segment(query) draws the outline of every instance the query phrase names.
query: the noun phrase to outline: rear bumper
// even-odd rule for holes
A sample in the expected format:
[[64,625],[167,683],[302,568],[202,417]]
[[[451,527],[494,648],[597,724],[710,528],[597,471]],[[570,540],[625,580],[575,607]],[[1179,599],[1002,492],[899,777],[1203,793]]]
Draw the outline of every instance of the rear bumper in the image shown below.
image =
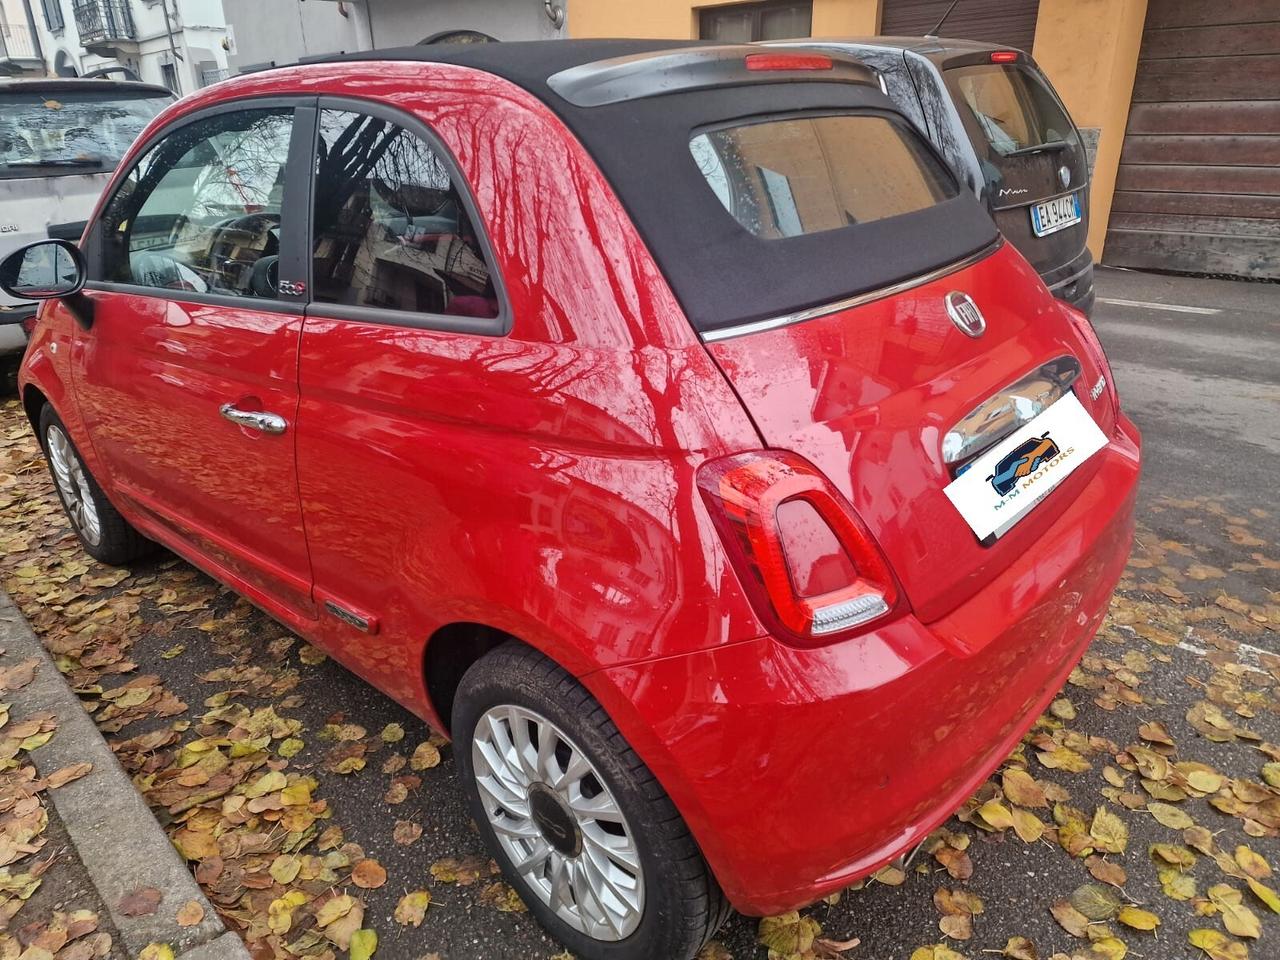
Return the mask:
[[1005,758],[1059,690],[1099,626],[1129,554],[1140,459],[1138,430],[1123,416],[1088,486],[1044,536],[1035,551],[945,618],[927,626],[908,615],[873,633],[812,651],[789,647],[767,637],[699,653],[603,670],[585,678],[675,800],[733,905],[745,914],[766,915],[791,910],[850,884],[912,847],[954,812]]
[[1091,316],[1096,298],[1094,286],[1094,263],[1091,255],[1086,247],[1080,255],[1064,266],[1042,274],[1042,278],[1055,297],[1067,303],[1087,316]]

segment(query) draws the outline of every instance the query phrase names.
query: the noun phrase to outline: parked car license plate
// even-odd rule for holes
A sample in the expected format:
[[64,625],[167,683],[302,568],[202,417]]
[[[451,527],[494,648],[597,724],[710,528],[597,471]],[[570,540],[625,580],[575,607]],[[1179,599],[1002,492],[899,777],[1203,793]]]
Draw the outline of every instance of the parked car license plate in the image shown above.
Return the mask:
[[1080,222],[1082,217],[1078,192],[1033,205],[1030,210],[1033,231],[1036,236],[1045,236]]
[[944,491],[980,540],[1003,533],[1091,456],[1106,445],[1106,437],[1073,393],[1069,393],[1049,408],[972,462]]

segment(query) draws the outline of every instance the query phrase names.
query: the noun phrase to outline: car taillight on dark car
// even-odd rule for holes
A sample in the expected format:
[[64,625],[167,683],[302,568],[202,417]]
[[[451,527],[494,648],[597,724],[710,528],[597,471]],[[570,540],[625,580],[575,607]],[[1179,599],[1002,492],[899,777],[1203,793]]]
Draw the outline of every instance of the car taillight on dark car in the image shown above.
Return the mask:
[[883,554],[845,499],[819,470],[794,453],[771,450],[738,454],[707,462],[698,471],[698,486],[759,616],[789,641],[810,647],[840,639],[898,610],[901,594]]

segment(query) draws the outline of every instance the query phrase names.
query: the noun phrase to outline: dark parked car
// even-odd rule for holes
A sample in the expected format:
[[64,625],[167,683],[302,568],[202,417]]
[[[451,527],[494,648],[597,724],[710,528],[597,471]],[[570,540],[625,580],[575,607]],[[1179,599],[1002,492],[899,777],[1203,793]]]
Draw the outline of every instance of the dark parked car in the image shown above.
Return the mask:
[[1034,266],[1053,294],[1089,315],[1094,302],[1093,261],[1087,248],[1089,171],[1085,148],[1073,121],[1046,76],[1025,52],[972,41],[929,37],[880,37],[863,39],[788,41],[785,46],[797,45],[852,54],[881,74],[884,90],[928,137],[988,208],[1001,231]]

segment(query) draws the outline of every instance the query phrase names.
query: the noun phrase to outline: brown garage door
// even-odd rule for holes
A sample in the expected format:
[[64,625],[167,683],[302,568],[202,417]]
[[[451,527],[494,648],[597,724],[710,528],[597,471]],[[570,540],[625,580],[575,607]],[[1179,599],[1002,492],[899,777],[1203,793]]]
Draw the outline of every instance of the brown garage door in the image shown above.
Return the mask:
[[[938,32],[941,36],[975,40],[1008,46],[1031,52],[1034,39],[1039,0],[960,0]],[[918,36],[930,32],[946,12],[951,0],[884,0],[880,33],[891,36]]]
[[1276,0],[1150,0],[1131,108],[1104,253],[1104,262],[1131,267],[1280,279],[1280,2]]

